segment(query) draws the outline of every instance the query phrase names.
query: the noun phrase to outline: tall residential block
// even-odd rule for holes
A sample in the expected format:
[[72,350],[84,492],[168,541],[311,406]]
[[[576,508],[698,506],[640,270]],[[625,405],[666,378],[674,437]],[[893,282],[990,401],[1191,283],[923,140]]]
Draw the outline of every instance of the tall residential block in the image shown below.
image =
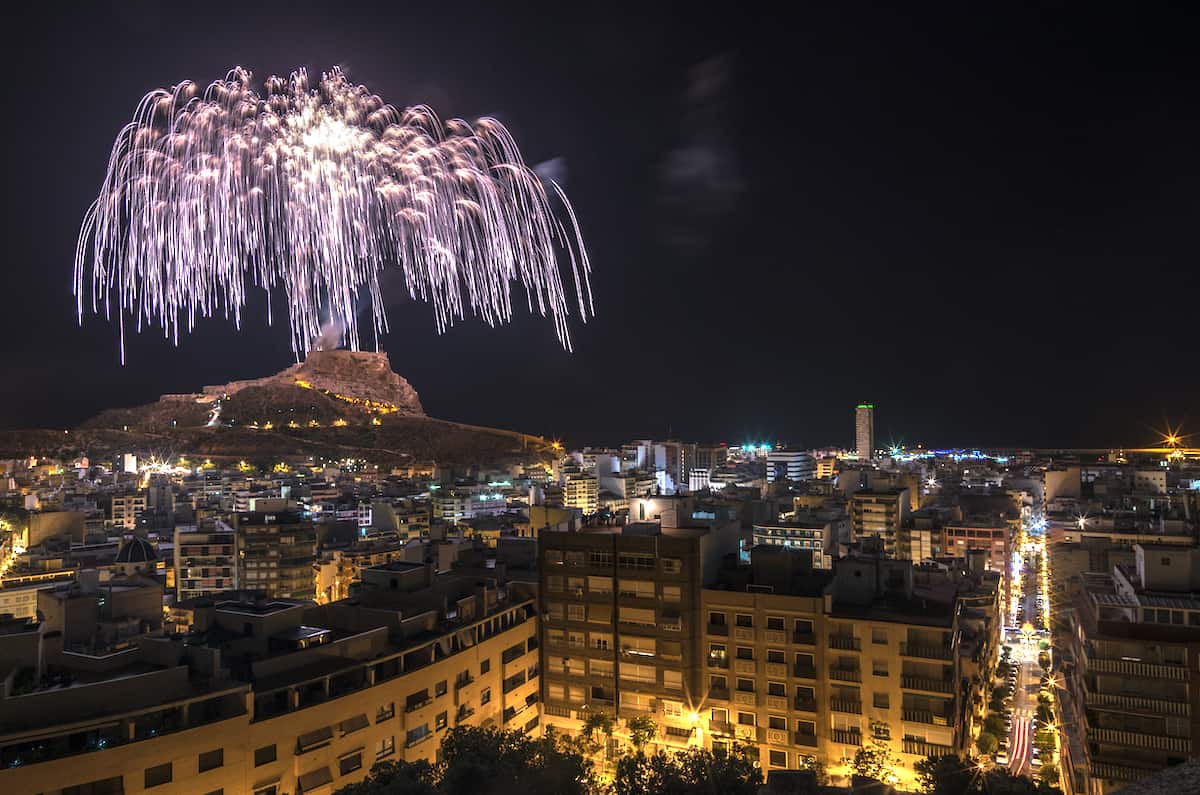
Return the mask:
[[855,418],[855,434],[857,455],[859,459],[870,460],[874,458],[875,450],[874,419],[873,420],[874,408],[872,403],[861,403],[856,407]]
[[240,552],[241,583],[244,590],[261,591],[271,598],[314,599],[316,592],[314,565],[316,558],[316,532],[312,522],[303,520],[298,511],[284,511],[277,513],[241,513],[234,516]]

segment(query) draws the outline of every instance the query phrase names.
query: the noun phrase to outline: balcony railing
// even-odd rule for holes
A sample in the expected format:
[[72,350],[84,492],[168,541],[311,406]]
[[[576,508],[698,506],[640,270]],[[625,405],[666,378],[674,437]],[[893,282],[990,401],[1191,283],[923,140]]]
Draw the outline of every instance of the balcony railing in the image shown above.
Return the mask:
[[792,643],[811,646],[816,645],[816,635],[812,632],[795,631],[792,635]]
[[809,666],[797,664],[793,669],[793,676],[800,678],[811,679],[816,679],[816,671],[814,666]]
[[793,708],[798,711],[812,712],[816,712],[817,708],[815,699],[795,698],[793,704]]
[[726,688],[710,687],[708,694],[709,698],[723,700],[729,700],[730,694],[729,690]]
[[1186,681],[1188,676],[1186,667],[1155,664],[1125,660],[1117,660],[1089,657],[1086,664],[1088,669],[1093,672],[1161,679],[1170,679],[1180,681]]
[[931,725],[945,726],[949,724],[946,716],[933,713],[933,711],[904,709],[901,716],[904,721]]
[[1111,729],[1092,728],[1087,731],[1089,741],[1148,749],[1181,753],[1187,754],[1191,752],[1191,738],[1186,738]]
[[859,746],[862,746],[862,732],[858,729],[838,729],[836,728],[831,731],[832,740],[837,743]]
[[1156,769],[1148,769],[1115,764],[1106,762],[1094,761],[1090,765],[1090,773],[1092,777],[1097,778],[1124,781],[1137,781],[1156,772]]
[[828,635],[828,644],[830,648],[842,650],[848,650],[857,651],[861,649],[861,643],[860,639],[849,635],[835,635]]
[[954,682],[949,680],[903,675],[901,678],[902,688],[907,689],[943,693],[954,693]]
[[832,698],[830,701],[830,709],[835,712],[839,712],[851,714],[862,714],[862,703],[858,700]]
[[711,635],[724,636],[729,636],[729,626],[726,624],[713,624],[711,623],[707,625],[707,633]]
[[925,659],[945,661],[949,661],[953,660],[953,651],[951,647],[947,646],[941,646],[905,643],[901,643],[901,655],[904,656]]
[[902,743],[902,749],[903,753],[924,757],[931,756],[940,756],[953,754],[953,750],[951,746],[936,744],[918,740],[904,739]]
[[794,735],[794,744],[797,745],[811,747],[818,747],[818,740],[815,734],[796,732]]
[[1089,690],[1085,694],[1085,701],[1088,706],[1102,709],[1107,708],[1118,710],[1185,717],[1190,716],[1190,704],[1186,701],[1170,701],[1159,699],[1117,694],[1096,693]]
[[861,670],[857,669],[843,668],[835,666],[830,666],[829,671],[829,677],[834,680],[852,682],[861,682]]
[[709,731],[714,734],[731,735],[734,733],[733,724],[723,721],[717,721],[709,720]]
[[718,656],[710,655],[708,658],[708,666],[714,668],[729,669],[729,659],[725,656]]

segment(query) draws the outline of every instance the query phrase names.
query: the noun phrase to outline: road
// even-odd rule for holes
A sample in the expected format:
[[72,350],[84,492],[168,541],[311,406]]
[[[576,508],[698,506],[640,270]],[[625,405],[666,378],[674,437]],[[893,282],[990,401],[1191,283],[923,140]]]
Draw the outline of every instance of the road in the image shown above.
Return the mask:
[[1009,768],[1014,774],[1019,775],[1029,770],[1031,762],[1032,738],[1033,733],[1031,722],[1035,715],[1037,705],[1035,696],[1031,698],[1029,691],[1031,687],[1036,688],[1037,678],[1030,673],[1031,664],[1018,659],[1015,649],[1013,660],[1018,666],[1017,688],[1012,701],[1013,724],[1009,742],[1010,757]]

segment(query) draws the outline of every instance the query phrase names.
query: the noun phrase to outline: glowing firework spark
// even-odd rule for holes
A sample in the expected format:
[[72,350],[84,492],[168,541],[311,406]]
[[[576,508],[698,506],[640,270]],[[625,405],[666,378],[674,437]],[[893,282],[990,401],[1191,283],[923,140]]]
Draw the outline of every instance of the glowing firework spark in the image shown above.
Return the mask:
[[544,185],[526,165],[508,130],[495,119],[441,121],[426,105],[399,111],[334,69],[311,89],[305,70],[267,80],[261,96],[250,87],[251,74],[239,67],[200,93],[192,82],[147,93],[115,140],[101,192],[84,218],[75,258],[74,290],[82,323],[89,270],[91,311],[109,316],[117,303],[123,361],[125,314],[137,317],[137,329],[157,323],[177,344],[181,318],[188,332],[199,317],[222,313],[240,327],[248,277],[264,290],[281,287],[286,295],[293,348],[298,356],[310,349],[329,320],[341,327],[343,342],[357,349],[359,298],[369,295],[374,335],[388,329],[379,276],[386,265],[400,265],[410,297],[432,304],[439,334],[469,310],[493,327],[512,318],[511,283],[521,280],[529,310],[552,315],[559,340],[570,351],[569,304],[557,261],[560,250],[569,255],[579,313],[584,322],[592,309],[588,259],[573,210],[557,183],[549,182],[565,210],[566,224],[554,215]]

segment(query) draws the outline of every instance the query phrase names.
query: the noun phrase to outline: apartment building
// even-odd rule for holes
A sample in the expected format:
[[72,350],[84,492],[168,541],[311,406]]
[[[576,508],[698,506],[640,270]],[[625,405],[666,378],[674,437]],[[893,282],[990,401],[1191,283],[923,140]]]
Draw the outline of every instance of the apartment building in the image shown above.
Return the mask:
[[237,544],[237,533],[234,528],[217,519],[204,519],[197,525],[182,525],[176,527],[174,535],[174,578],[177,602],[185,600],[240,588],[239,568]]
[[627,719],[641,714],[651,714],[662,729],[654,745],[681,746],[694,741],[697,711],[703,699],[702,686],[700,594],[702,582],[715,576],[722,556],[737,552],[737,524],[726,522],[672,528],[659,523],[636,522],[620,527],[586,528],[577,532],[543,531],[539,541],[543,649],[542,653],[544,709],[547,722],[565,730],[577,730],[587,713],[601,711]]
[[316,555],[316,532],[312,523],[302,519],[298,511],[281,511],[277,513],[243,513],[233,515],[239,546],[242,588],[252,591],[261,591],[271,598],[314,599],[316,588],[313,567]]
[[[763,769],[802,767],[808,758],[823,761],[833,775],[846,775],[856,750],[876,738],[887,743],[906,768],[898,772],[902,783],[913,781],[912,765],[929,755],[959,752],[969,743],[971,722],[966,708],[980,687],[964,675],[963,657],[987,667],[994,664],[998,621],[983,622],[991,636],[963,649],[959,623],[966,608],[960,595],[976,593],[970,578],[949,575],[916,577],[911,562],[873,558],[846,558],[836,562],[834,574],[813,569],[805,551],[776,547],[754,547],[750,567],[724,571],[718,583],[702,592],[702,609],[706,623],[704,646],[706,692],[699,712],[708,747],[734,742],[757,746]],[[990,603],[999,605],[992,586]]]
[[1115,564],[1109,573],[1083,573],[1083,591],[1075,598],[1069,647],[1061,661],[1073,714],[1063,716],[1078,727],[1084,754],[1070,756],[1077,791],[1097,795],[1116,791],[1163,768],[1200,755],[1200,680],[1196,670],[1200,656],[1200,550],[1165,544],[1137,544],[1134,565]]
[[147,510],[147,496],[145,492],[137,492],[126,494],[114,494],[111,499],[110,518],[112,527],[128,530],[136,529],[138,517]]
[[942,528],[942,548],[945,555],[965,558],[968,550],[985,550],[988,554],[988,566],[993,570],[1007,573],[1010,567],[1013,546],[1011,529],[1006,522],[982,517],[969,517],[961,522],[949,523]]
[[855,492],[849,499],[852,536],[854,540],[862,540],[867,537],[876,537],[880,539],[887,554],[891,557],[897,557],[897,536],[901,526],[907,518],[910,510],[910,503],[907,489],[901,488],[876,490]]
[[454,725],[500,726],[539,733],[537,625],[534,601],[527,592],[484,579],[484,569],[434,577],[426,566],[394,563],[363,573],[372,584],[354,605],[336,603],[317,607],[290,600],[211,599],[196,611],[196,620],[187,639],[149,638],[121,659],[87,659],[92,672],[69,688],[51,687],[0,699],[0,787],[3,792],[178,793],[290,793],[329,792],[362,779],[377,760],[435,760],[445,730]]
[[568,475],[565,480],[563,502],[564,507],[579,509],[584,516],[592,516],[599,510],[599,481],[595,475],[584,473]]

